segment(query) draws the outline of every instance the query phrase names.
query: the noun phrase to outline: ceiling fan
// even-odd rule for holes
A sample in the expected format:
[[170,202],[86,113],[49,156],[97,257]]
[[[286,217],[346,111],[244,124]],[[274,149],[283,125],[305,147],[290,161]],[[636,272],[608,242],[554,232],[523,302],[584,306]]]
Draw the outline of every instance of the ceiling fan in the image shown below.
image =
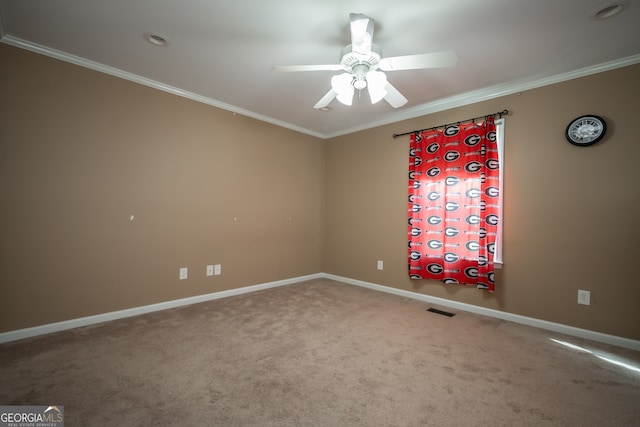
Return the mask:
[[408,100],[393,86],[388,82],[384,71],[407,70],[431,68],[448,67],[455,65],[458,59],[456,52],[452,51],[382,58],[381,49],[373,43],[374,21],[365,15],[351,12],[350,17],[351,43],[342,50],[340,64],[322,65],[279,66],[273,67],[275,71],[293,72],[302,71],[344,71],[344,73],[336,75],[331,78],[331,90],[315,104],[314,109],[323,109],[336,98],[345,105],[351,105],[355,89],[360,91],[367,88],[372,104],[384,99],[394,108],[399,108],[406,104]]

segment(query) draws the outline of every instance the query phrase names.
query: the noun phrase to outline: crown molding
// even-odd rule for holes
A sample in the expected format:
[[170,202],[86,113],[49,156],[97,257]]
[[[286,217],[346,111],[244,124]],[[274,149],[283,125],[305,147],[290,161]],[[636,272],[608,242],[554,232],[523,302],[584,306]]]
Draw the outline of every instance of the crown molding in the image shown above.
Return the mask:
[[321,139],[329,139],[377,127],[394,123],[497,98],[558,83],[640,63],[640,54],[552,76],[543,76],[536,78],[502,84],[441,99],[402,110],[387,119],[372,122],[331,133],[321,133],[244,109],[195,93],[187,91],[109,66],[8,35],[4,34],[4,26],[0,9],[0,42],[87,68],[163,91],[238,114]]
[[640,63],[640,54],[600,64],[556,75],[511,82],[469,92],[423,104],[401,111],[390,119],[373,122],[334,133],[324,135],[327,139],[348,134],[423,116],[500,97],[559,83]]
[[7,44],[70,63],[109,75],[127,80],[205,104],[275,125],[319,138],[324,138],[323,134],[266,116],[238,107],[192,92],[188,91],[125,71],[61,51],[26,41],[22,39],[8,35],[1,38],[0,41]]

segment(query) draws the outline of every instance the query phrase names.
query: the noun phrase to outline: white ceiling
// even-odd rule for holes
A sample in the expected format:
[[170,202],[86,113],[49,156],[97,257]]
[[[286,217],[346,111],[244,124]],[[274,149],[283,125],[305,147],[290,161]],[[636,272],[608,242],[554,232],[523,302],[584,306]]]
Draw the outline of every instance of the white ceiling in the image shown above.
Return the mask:
[[[602,5],[612,4],[614,0],[397,0],[391,1],[317,0],[0,0],[0,35],[4,42],[96,69],[318,137],[326,138],[577,77],[640,62],[640,0],[621,0],[628,6],[620,15],[596,22],[589,15]],[[383,57],[455,50],[460,59],[454,68],[387,72],[388,80],[410,100],[405,106],[396,110],[383,101],[371,106],[366,90],[349,108],[334,100],[329,113],[313,109],[314,104],[330,89],[330,77],[340,72],[322,71],[291,73],[274,72],[271,68],[277,65],[337,64],[342,48],[350,43],[349,20],[350,12],[364,13],[376,21],[374,42],[382,48]],[[166,47],[153,46],[144,39],[143,33],[155,33],[169,40]]]

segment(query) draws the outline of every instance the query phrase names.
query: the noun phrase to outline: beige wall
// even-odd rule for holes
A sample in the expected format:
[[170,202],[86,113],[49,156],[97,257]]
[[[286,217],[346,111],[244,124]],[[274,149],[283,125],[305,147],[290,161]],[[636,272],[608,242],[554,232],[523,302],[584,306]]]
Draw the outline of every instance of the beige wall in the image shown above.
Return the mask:
[[[318,139],[49,58],[0,43],[0,122],[0,198],[2,217],[0,224],[0,332],[320,272],[321,266],[324,180],[323,145]],[[222,264],[222,276],[205,277],[206,264]],[[179,267],[189,267],[189,280],[178,281]]]
[[[0,43],[0,124],[0,234],[0,332],[309,274],[325,272],[634,339],[640,339],[640,288],[636,283],[635,264],[639,257],[640,187],[635,164],[640,152],[636,125],[639,65],[328,140],[321,140],[12,47]],[[406,269],[406,202],[408,138],[392,139],[391,134],[445,123],[504,109],[512,111],[506,124],[505,267],[498,274],[495,294],[464,287],[446,287],[440,283],[408,280]],[[593,147],[577,148],[564,141],[564,128],[571,119],[586,112],[603,115],[611,126],[607,138]],[[576,305],[578,288],[592,291],[592,306]],[[205,265],[222,263],[223,275],[205,278]],[[189,267],[189,280],[178,281],[178,267]],[[610,233],[598,227],[606,221],[614,225]],[[386,262],[383,272],[376,269],[377,259]]]
[[[326,163],[325,272],[582,328],[640,340],[640,287],[637,274],[640,270],[640,140],[639,133],[640,65],[553,85],[333,139],[327,142]],[[504,269],[498,272],[495,294],[459,286],[445,286],[438,282],[409,280],[407,273],[407,181],[409,136],[393,140],[392,134],[454,122],[505,109],[512,111],[506,122],[504,244]],[[601,115],[608,121],[609,130],[604,140],[592,147],[574,147],[564,139],[565,128],[574,117],[589,113]],[[577,305],[577,289],[591,290],[591,306]],[[384,260],[384,271],[376,270],[376,260]]]

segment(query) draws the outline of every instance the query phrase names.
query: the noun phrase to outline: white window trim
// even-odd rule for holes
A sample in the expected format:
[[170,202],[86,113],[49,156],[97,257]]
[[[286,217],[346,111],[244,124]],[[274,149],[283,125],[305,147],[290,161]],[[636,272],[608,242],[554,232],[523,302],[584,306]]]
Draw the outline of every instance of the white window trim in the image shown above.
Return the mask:
[[504,189],[503,191],[504,183],[504,138],[505,118],[500,118],[495,120],[496,128],[496,135],[498,147],[499,163],[499,210],[498,214],[500,219],[498,225],[496,240],[496,249],[494,255],[494,264],[495,268],[502,268],[503,264],[503,232],[504,214],[503,205]]

